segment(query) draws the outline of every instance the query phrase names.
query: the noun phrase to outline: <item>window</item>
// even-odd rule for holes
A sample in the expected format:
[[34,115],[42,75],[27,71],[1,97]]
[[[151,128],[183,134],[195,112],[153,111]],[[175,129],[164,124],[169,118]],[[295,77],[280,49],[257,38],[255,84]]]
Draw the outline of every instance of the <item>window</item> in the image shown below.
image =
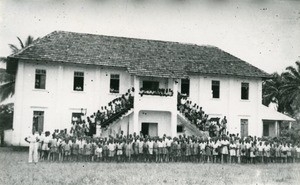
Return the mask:
[[72,113],[72,119],[71,117],[72,121],[72,124],[81,122],[82,120],[81,119],[82,113],[79,113],[75,112],[77,113]]
[[35,76],[35,89],[45,89],[46,79],[46,70],[36,69]]
[[249,98],[249,83],[241,83],[241,99],[244,100],[248,100]]
[[211,86],[212,92],[212,97],[215,98],[220,98],[220,81],[214,81],[213,79],[212,84],[212,88]]
[[84,73],[82,72],[74,72],[74,77],[73,90],[76,91],[83,91],[84,89]]
[[157,81],[143,81],[143,88],[144,90],[148,90],[157,91],[159,88],[159,82]]
[[177,133],[182,133],[183,131],[183,126],[181,125],[177,125]]
[[110,93],[119,93],[119,87],[120,83],[119,85],[120,81],[120,75],[118,74],[111,74],[110,83]]
[[43,132],[44,120],[44,111],[33,111],[33,122],[32,127],[33,131]]
[[190,80],[188,79],[181,79],[181,93],[186,95],[189,96],[190,82]]
[[263,123],[263,136],[269,136],[269,124],[267,123]]

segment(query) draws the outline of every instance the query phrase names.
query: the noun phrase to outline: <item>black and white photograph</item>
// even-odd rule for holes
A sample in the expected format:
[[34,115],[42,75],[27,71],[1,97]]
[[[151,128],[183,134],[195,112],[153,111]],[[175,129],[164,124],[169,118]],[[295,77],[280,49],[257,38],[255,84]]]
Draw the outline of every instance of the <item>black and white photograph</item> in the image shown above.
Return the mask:
[[176,184],[180,185],[191,184],[300,184],[300,0],[294,0],[12,0],[0,0],[0,185],[18,184],[22,185],[99,184],[150,184]]

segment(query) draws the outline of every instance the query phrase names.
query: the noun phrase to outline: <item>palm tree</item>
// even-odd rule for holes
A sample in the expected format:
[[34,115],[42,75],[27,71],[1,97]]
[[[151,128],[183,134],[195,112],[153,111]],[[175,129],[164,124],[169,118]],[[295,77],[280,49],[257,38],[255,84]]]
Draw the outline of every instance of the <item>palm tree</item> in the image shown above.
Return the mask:
[[[280,89],[281,95],[282,93],[283,100],[286,104],[287,109],[289,109],[289,111],[293,111],[293,105],[295,106],[295,104],[299,104],[300,94],[300,61],[296,61],[296,68],[292,66],[288,66],[286,69],[287,71],[282,74],[284,83]],[[299,105],[295,107],[294,107],[299,109]]]
[[275,103],[278,105],[277,110],[278,111],[283,113],[285,110],[285,104],[283,101],[282,95],[280,91],[280,89],[284,82],[283,81],[282,76],[275,72],[275,73],[271,74],[272,78],[267,80],[263,82],[263,89],[262,87],[263,95],[263,104],[267,106],[271,103]]
[[[15,88],[15,76],[11,74],[7,73],[5,69],[1,69],[0,72],[0,102],[1,102],[10,97],[14,94]],[[19,50],[24,48],[28,46],[34,42],[34,38],[32,36],[28,36],[24,44],[21,39],[18,36],[17,39],[19,40],[20,46],[21,48],[19,49],[16,45],[10,44],[9,45],[10,49],[11,48],[13,54],[17,53]],[[6,63],[7,59],[8,58],[0,57],[0,62]]]
[[10,44],[9,45],[10,49],[11,48],[13,54],[17,53],[19,50],[24,48],[28,46],[33,43],[34,39],[33,37],[29,35],[26,40],[25,43],[25,45],[22,41],[18,36],[17,38],[19,41],[21,48],[19,49],[16,45]]

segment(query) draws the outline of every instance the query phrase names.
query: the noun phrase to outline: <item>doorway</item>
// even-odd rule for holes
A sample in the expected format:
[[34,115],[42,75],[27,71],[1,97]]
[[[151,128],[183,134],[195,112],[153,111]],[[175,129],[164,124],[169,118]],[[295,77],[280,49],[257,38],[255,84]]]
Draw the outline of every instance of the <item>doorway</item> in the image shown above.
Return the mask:
[[241,138],[247,137],[248,135],[248,119],[241,119],[241,132],[240,130],[241,134]]
[[158,123],[142,123],[141,133],[145,136],[147,135],[151,137],[158,136]]

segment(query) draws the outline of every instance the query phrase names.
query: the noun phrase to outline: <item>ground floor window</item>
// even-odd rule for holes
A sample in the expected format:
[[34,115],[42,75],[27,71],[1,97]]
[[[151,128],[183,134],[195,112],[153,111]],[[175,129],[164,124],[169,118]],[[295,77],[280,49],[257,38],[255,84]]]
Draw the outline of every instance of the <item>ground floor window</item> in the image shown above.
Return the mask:
[[44,111],[33,111],[33,122],[32,127],[33,131],[43,132],[44,128]]
[[82,113],[74,112],[72,114],[72,121],[73,125],[75,123],[81,123],[81,119]]
[[177,125],[177,133],[182,133],[183,131],[183,126],[181,125]]
[[264,123],[263,126],[263,136],[269,136],[269,124],[268,123]]

